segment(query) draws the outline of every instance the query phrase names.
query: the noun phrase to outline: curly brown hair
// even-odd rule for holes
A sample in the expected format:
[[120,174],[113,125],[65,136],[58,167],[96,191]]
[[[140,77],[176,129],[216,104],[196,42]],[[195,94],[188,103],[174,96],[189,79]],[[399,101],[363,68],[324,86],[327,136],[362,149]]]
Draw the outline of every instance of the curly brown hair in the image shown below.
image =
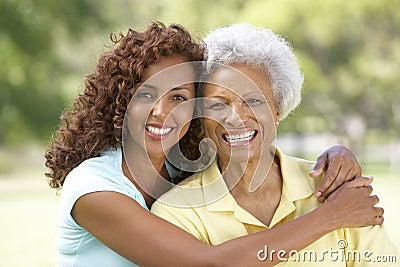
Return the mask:
[[[61,125],[55,133],[48,149],[45,154],[45,166],[51,170],[46,175],[49,179],[49,186],[60,190],[68,173],[86,159],[99,156],[103,152],[110,148],[122,147],[122,130],[125,111],[134,92],[140,82],[146,67],[156,62],[162,56],[167,56],[178,54],[190,61],[202,61],[204,52],[204,47],[199,40],[194,40],[186,29],[180,25],[174,24],[167,26],[159,22],[152,22],[142,33],[129,28],[126,35],[121,33],[117,34],[112,33],[109,37],[115,47],[110,51],[103,53],[99,58],[95,71],[87,76],[84,82],[84,91],[74,100],[71,110],[61,115]],[[199,120],[193,120],[188,132],[180,142],[182,151],[187,158],[194,159],[198,157],[198,150],[193,148],[202,136]]]

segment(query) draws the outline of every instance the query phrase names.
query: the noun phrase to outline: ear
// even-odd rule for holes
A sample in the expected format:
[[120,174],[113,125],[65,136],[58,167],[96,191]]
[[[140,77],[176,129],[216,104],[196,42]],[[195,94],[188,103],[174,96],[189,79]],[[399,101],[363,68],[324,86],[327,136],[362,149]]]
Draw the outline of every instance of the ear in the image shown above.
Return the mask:
[[276,125],[278,125],[280,120],[280,113],[277,111],[276,110],[275,119]]

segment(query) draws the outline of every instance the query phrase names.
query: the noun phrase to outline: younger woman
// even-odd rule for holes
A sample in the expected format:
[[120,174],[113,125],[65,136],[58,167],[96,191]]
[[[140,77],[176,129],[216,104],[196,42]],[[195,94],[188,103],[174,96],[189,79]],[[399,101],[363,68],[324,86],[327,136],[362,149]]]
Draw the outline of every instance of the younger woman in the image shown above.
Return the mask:
[[[86,78],[84,92],[74,101],[72,110],[61,116],[63,122],[46,153],[46,166],[51,170],[47,174],[51,188],[62,189],[56,238],[58,254],[58,266],[147,266],[234,266],[238,257],[250,267],[259,264],[256,254],[273,236],[280,236],[282,248],[289,250],[294,245],[305,247],[305,243],[291,244],[287,242],[293,233],[288,234],[285,229],[280,227],[214,246],[206,245],[184,231],[149,212],[154,199],[147,189],[156,187],[156,183],[146,184],[146,189],[137,182],[153,178],[146,175],[154,175],[147,169],[154,168],[164,179],[170,179],[165,164],[166,155],[174,143],[181,139],[182,147],[189,147],[188,152],[183,151],[190,159],[197,151],[187,144],[195,142],[198,135],[195,125],[187,126],[193,112],[192,100],[195,96],[194,68],[188,67],[184,63],[203,60],[203,47],[195,42],[183,27],[176,25],[165,26],[160,23],[152,23],[142,32],[131,30],[125,35],[111,36],[116,48],[101,55],[94,72]],[[299,219],[303,225],[313,222],[320,227],[306,229],[309,235],[315,240],[327,231],[338,227],[368,225],[375,214],[368,212],[372,205],[368,202],[370,190],[361,188],[356,190],[342,190],[335,199]],[[360,172],[358,164],[353,168],[355,161],[345,148],[335,147],[324,154],[334,162],[334,170],[338,168],[337,162],[344,157],[343,168],[351,169],[348,175],[338,177],[343,181],[353,177]],[[122,144],[125,112],[127,116],[127,144],[134,146],[134,155],[128,155],[141,167],[132,174],[123,153],[126,148]],[[166,76],[160,81],[151,79],[157,74],[183,65],[179,71]],[[341,216],[352,212],[364,215],[348,218]],[[153,166],[144,167],[141,160],[149,160]],[[330,209],[339,209],[338,213],[333,217]],[[295,234],[303,235],[305,229],[300,229]],[[296,229],[297,221],[289,225]]]

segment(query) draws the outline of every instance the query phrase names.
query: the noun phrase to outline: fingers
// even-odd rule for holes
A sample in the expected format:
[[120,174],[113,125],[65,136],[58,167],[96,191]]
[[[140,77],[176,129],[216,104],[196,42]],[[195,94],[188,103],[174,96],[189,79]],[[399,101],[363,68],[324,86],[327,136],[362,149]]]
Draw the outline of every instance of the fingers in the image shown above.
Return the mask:
[[[330,180],[331,178],[332,182],[328,188],[324,191],[320,191],[323,198],[327,198],[331,193],[337,189],[343,184],[347,181],[348,174],[348,170],[344,168],[341,166],[338,173],[337,172],[336,177],[332,178],[335,173],[332,174],[327,174]],[[329,172],[329,168],[327,172],[328,173]]]
[[384,218],[383,215],[384,213],[384,209],[380,207],[374,207],[374,212],[375,216],[372,219],[372,220],[371,224],[374,225],[380,225],[384,222]]
[[356,188],[358,187],[362,187],[367,186],[371,184],[374,178],[373,176],[360,176],[349,182],[348,181],[348,186]]
[[371,195],[373,189],[370,184],[374,177],[357,177],[353,181],[347,182],[337,190],[330,195],[327,202],[334,203],[339,207],[338,212],[342,214],[343,219],[350,227],[359,226],[379,225],[383,223],[384,219],[383,216],[384,212],[383,208],[375,206],[379,203],[379,197],[376,195]]
[[360,166],[356,160],[353,163],[353,165],[347,165],[349,166],[348,177],[349,178],[351,178],[346,180],[351,180],[352,178],[357,177],[362,175],[362,170]]
[[371,185],[367,185],[369,186],[359,187],[357,188],[359,189],[364,190],[368,190],[367,191],[369,195],[372,193],[373,189]]
[[377,195],[374,195],[370,197],[374,206],[379,203],[379,199]]
[[375,212],[375,216],[378,217],[382,217],[384,213],[384,209],[381,207],[374,207]]
[[[374,177],[370,176],[352,176],[358,172],[355,167],[350,169],[346,168],[344,165],[340,165],[338,172],[334,168],[336,168],[336,163],[332,163],[328,169],[324,179],[318,187],[316,191],[316,197],[318,198],[319,202],[323,202],[333,192],[346,182],[353,180],[348,184],[354,187],[359,187],[366,186],[372,183]],[[319,189],[324,185],[330,183],[329,187],[325,189]],[[332,177],[335,175],[335,171],[337,173],[336,177]]]
[[316,197],[318,198],[321,196],[328,197],[325,194],[327,190],[333,183],[337,177],[337,175],[340,171],[340,161],[335,160],[330,162],[329,161],[329,165],[325,175],[323,179],[317,188],[316,193]]
[[327,155],[328,154],[324,153],[318,157],[315,164],[314,169],[308,174],[313,178],[315,178],[321,175],[325,169],[327,162]]
[[331,147],[324,151],[322,155],[318,157],[314,170],[310,172],[310,176],[314,178],[318,176],[326,169],[326,174],[323,180],[316,190],[316,197],[323,199],[327,198],[328,196],[345,182],[351,180],[355,177],[360,176],[362,172],[362,170],[353,153],[347,148],[340,145],[336,145]]
[[[344,164],[343,161],[344,160],[336,159],[331,161],[326,172],[324,179],[318,187],[316,196],[318,197],[322,196],[322,197],[326,198],[334,191],[339,187],[346,182],[351,180],[360,175],[357,174],[361,173],[361,168],[358,168],[358,164],[352,167],[348,164]],[[363,184],[359,186],[364,186]]]
[[379,197],[376,195],[372,195],[371,197],[370,195],[371,206],[373,206],[373,208],[371,212],[371,220],[370,224],[373,225],[381,225],[384,221],[384,216],[383,218],[384,210],[382,207],[375,207],[379,202]]
[[[359,197],[363,199],[364,199],[366,205],[373,206],[375,205],[374,201],[378,200],[379,201],[378,197],[376,195],[372,196],[370,196],[373,190],[372,186],[369,185],[360,187],[355,187],[347,184],[345,185],[348,191],[349,190],[354,190],[353,193],[354,194],[358,194],[354,196],[357,197]],[[369,201],[371,202],[368,202],[368,198],[364,198],[368,196],[369,196]]]
[[380,217],[375,217],[373,224],[374,225],[379,225],[383,224],[384,220],[384,217],[382,216],[378,216]]

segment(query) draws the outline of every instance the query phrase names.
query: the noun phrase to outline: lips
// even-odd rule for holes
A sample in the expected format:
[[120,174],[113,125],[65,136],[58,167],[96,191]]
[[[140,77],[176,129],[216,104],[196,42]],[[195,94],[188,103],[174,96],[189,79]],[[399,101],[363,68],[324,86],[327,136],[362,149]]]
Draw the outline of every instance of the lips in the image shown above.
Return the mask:
[[257,134],[257,132],[256,130],[252,130],[250,131],[246,131],[238,133],[223,134],[223,138],[228,144],[233,145],[247,144],[252,141]]
[[146,125],[145,127],[147,135],[156,140],[160,140],[164,138],[171,132],[173,128],[169,127],[162,127],[154,125]]

